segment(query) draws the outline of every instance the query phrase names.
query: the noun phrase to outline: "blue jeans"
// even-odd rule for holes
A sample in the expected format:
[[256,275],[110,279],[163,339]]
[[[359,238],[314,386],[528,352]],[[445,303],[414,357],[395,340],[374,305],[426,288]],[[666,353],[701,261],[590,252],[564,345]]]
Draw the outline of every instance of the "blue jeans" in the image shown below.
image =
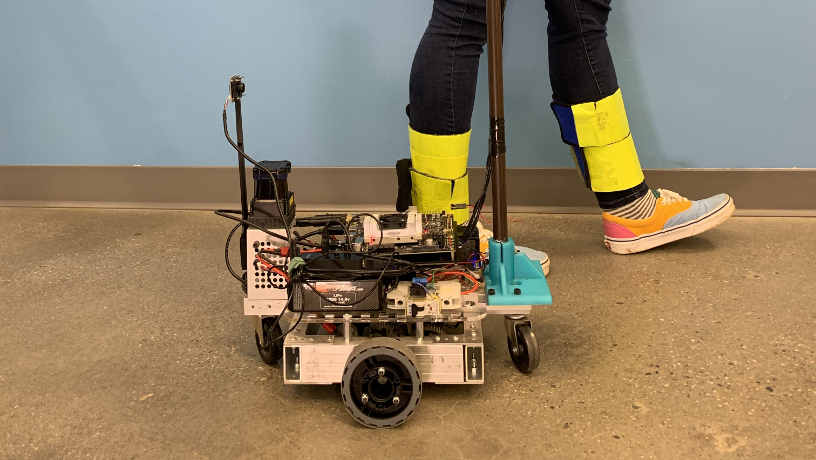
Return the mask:
[[[409,84],[410,112],[410,124],[413,129],[424,134],[447,135],[466,133],[470,128],[475,96],[479,60],[487,40],[485,0],[435,0],[431,18],[414,57]],[[554,101],[575,104],[597,101],[616,93],[618,84],[612,59],[606,40],[606,28],[611,0],[544,0],[550,22],[547,27],[550,78]],[[603,209],[625,205],[644,195],[648,190],[644,183],[634,189],[597,195]]]

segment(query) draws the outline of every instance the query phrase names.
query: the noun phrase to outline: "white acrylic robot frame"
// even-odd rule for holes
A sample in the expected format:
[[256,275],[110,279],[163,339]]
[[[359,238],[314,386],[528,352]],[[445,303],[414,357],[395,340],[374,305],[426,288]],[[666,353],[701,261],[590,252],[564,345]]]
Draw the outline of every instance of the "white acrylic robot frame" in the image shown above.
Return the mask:
[[[351,416],[368,427],[381,428],[399,425],[409,418],[418,404],[422,383],[455,384],[484,384],[484,346],[481,320],[488,314],[504,315],[510,353],[514,364],[525,373],[537,368],[539,357],[538,346],[526,315],[532,310],[530,305],[508,306],[487,305],[483,283],[472,293],[463,294],[460,280],[436,281],[430,296],[422,297],[410,295],[411,281],[401,281],[386,294],[386,304],[380,311],[326,312],[293,313],[293,319],[300,322],[285,338],[282,345],[272,343],[272,356],[282,356],[284,384],[340,384],[344,403]],[[258,249],[277,249],[289,243],[256,229],[248,229],[247,234],[247,292],[244,301],[244,314],[253,317],[259,348],[268,347],[269,333],[266,321],[285,313],[287,298],[286,279],[280,274],[260,269],[255,262]],[[417,234],[416,243],[422,244],[422,216],[411,211],[405,235],[383,235],[396,244],[396,238]],[[401,327],[409,334],[376,338],[361,337],[354,333],[367,327],[389,329]],[[266,253],[267,260],[284,267],[286,259]],[[341,337],[327,331],[323,326],[340,329]],[[451,324],[457,326],[442,333],[441,328]],[[273,233],[283,234],[285,229],[271,229]],[[376,232],[366,228],[367,237]],[[387,400],[376,399],[387,393]],[[387,382],[380,386],[376,381]]]

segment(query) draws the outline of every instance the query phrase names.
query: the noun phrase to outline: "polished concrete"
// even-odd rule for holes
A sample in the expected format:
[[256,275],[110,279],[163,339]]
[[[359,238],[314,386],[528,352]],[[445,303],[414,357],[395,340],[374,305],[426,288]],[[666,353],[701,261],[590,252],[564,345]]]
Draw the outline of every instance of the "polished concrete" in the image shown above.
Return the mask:
[[547,250],[552,260],[551,284],[556,305],[536,308],[531,317],[542,348],[541,367],[529,376],[518,373],[509,360],[501,318],[486,319],[486,384],[479,386],[425,386],[419,408],[407,424],[393,430],[366,430],[345,413],[338,386],[283,386],[280,368],[263,365],[256,353],[250,320],[242,316],[241,289],[223,267],[223,245],[230,223],[207,212],[0,208],[0,458],[340,458],[362,459],[523,458],[674,459],[711,458],[816,459],[816,287],[816,220],[801,218],[734,218],[705,234],[639,255],[617,256],[603,249],[598,216],[516,215],[509,228],[517,243]]

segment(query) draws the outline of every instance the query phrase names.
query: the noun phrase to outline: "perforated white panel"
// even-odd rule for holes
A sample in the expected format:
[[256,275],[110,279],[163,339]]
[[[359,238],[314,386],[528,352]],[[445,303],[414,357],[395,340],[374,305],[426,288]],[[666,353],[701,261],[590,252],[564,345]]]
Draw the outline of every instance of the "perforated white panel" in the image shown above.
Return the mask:
[[[248,229],[247,234],[247,289],[247,299],[286,299],[287,295],[285,287],[286,281],[284,277],[279,274],[261,269],[261,263],[256,263],[258,250],[269,249],[276,249],[289,246],[286,241],[274,237],[256,229]],[[285,258],[270,254],[265,254],[265,257],[275,264],[287,267]],[[283,235],[286,231],[283,229],[274,229],[270,231]]]

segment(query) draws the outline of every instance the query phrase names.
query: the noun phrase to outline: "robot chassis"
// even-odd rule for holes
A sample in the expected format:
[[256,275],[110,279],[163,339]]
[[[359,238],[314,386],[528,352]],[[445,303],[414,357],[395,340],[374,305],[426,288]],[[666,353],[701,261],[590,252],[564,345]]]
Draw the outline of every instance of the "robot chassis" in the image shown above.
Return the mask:
[[[423,383],[450,384],[480,384],[484,382],[484,346],[481,320],[488,314],[503,314],[510,357],[520,372],[531,372],[539,365],[539,347],[527,316],[534,305],[548,305],[553,302],[540,264],[515,251],[513,240],[507,235],[501,34],[501,0],[487,0],[490,107],[490,160],[492,180],[494,235],[487,243],[476,238],[465,252],[468,241],[456,241],[462,232],[449,214],[419,214],[414,207],[403,213],[387,214],[329,215],[295,219],[294,193],[288,190],[289,162],[256,162],[244,153],[241,119],[242,76],[230,79],[230,96],[224,108],[224,130],[231,144],[238,151],[242,206],[241,220],[221,210],[215,213],[239,221],[232,233],[241,226],[241,248],[245,287],[244,314],[253,317],[257,350],[265,363],[274,364],[281,360],[284,384],[339,384],[344,405],[353,418],[369,428],[390,428],[403,424],[418,407]],[[332,280],[325,277],[299,282],[289,282],[295,265],[330,265],[336,270],[359,271],[390,254],[378,278],[374,276]],[[456,279],[440,280],[414,275],[382,278],[393,261],[413,260],[432,271],[457,265]],[[292,227],[323,227],[321,248],[300,255],[290,247]],[[255,198],[247,204],[245,159],[254,164]],[[237,144],[229,138],[225,110],[231,101],[235,103]],[[336,251],[336,235],[346,235],[346,247],[354,251]],[[280,323],[287,311],[292,313],[285,335]],[[356,224],[356,237],[350,238],[349,228]],[[478,257],[487,251],[491,258]],[[242,278],[228,266],[234,277]]]
[[[522,372],[532,372],[539,365],[539,347],[527,316],[532,307],[528,305],[491,305],[482,270],[469,271],[479,283],[473,292],[461,293],[468,286],[457,280],[437,281],[431,291],[412,281],[397,281],[382,295],[370,295],[377,311],[347,310],[341,307],[353,300],[360,300],[368,286],[346,281],[317,281],[310,287],[304,286],[295,294],[305,296],[304,300],[292,302],[282,274],[266,270],[256,262],[258,251],[277,252],[287,247],[287,242],[256,229],[248,229],[245,249],[248,256],[247,292],[244,302],[244,315],[253,316],[257,349],[264,361],[272,365],[282,359],[284,384],[340,384],[343,401],[350,414],[364,425],[377,428],[393,427],[402,423],[416,410],[423,383],[452,384],[480,384],[484,382],[484,353],[482,319],[489,314],[504,315],[508,346],[513,363]],[[376,227],[375,218],[382,222],[391,217],[403,216],[404,220],[411,222],[443,217],[439,215],[421,215],[412,208],[405,214],[375,214],[365,218],[364,228]],[[423,235],[421,226],[416,233],[409,228],[400,231],[376,230],[362,239],[376,242],[382,233],[401,236],[382,237],[382,246],[398,238],[415,240]],[[290,322],[291,329],[281,344],[282,329],[277,318],[285,313],[290,301],[297,311]],[[429,246],[423,241],[400,246],[412,249],[411,255],[438,253],[439,245]],[[332,303],[314,295],[310,289],[323,293]],[[273,264],[285,263],[284,257],[269,258]],[[273,229],[274,233],[283,233],[285,229]],[[475,260],[468,265],[479,265]]]

